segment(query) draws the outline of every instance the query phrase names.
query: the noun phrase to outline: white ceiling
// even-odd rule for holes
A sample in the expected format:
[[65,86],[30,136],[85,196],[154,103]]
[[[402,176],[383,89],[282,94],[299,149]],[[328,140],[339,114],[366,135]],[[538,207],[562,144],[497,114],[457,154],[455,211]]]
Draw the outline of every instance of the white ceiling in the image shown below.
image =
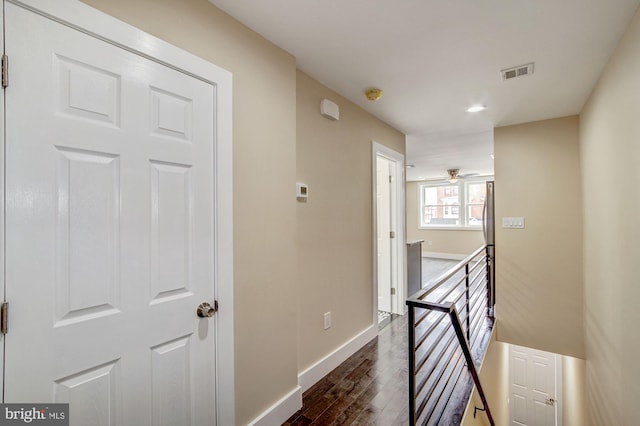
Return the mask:
[[[484,173],[493,167],[491,160],[494,127],[569,115],[579,113],[598,77],[638,6],[639,0],[224,0],[208,0],[296,57],[300,69],[407,135],[407,163],[417,165],[408,171],[407,178],[444,176],[447,168],[460,167],[462,173]],[[503,82],[499,70],[535,61],[534,75]],[[385,96],[377,102],[367,101],[363,92],[372,86],[384,89]],[[465,112],[471,104],[487,105],[486,111],[473,114]]]

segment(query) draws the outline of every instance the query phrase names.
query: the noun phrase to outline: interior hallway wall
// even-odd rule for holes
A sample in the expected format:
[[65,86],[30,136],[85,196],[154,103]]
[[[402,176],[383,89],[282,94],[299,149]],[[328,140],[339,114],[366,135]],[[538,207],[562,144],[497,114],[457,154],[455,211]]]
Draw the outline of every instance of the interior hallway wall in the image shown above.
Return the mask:
[[[329,354],[354,336],[373,324],[373,251],[372,140],[382,144],[401,154],[405,154],[405,136],[299,70],[297,76],[297,181],[309,184],[309,199],[297,205],[298,234],[299,320],[298,343],[300,372]],[[338,121],[332,121],[320,115],[320,101],[326,97],[340,106],[340,117]],[[332,312],[332,328],[323,331],[323,316],[325,312]]]
[[640,298],[640,261],[638,245],[640,238],[639,214],[640,210],[640,76],[640,12],[637,12],[606,67],[581,114],[581,156],[583,175],[584,209],[584,248],[585,308],[588,404],[594,425],[637,425],[640,418],[640,365],[637,360],[640,349],[640,333],[636,330],[640,320],[639,302]]
[[586,397],[586,360],[567,356],[562,356],[562,373],[563,393],[562,397],[563,411],[563,421],[562,426],[590,426],[592,423],[589,414],[589,408]]
[[[496,232],[496,309],[498,340],[555,353],[584,358],[582,247],[582,195],[579,146],[578,116],[560,118],[498,128],[494,131]],[[502,227],[503,217],[525,217],[525,229],[507,229]]]
[[296,174],[296,77],[295,58],[249,29],[205,0],[84,0],[89,4],[136,27],[232,72],[233,76],[234,260],[236,405],[236,423],[245,425],[297,386],[297,358],[296,343],[297,327],[296,230],[295,180]]

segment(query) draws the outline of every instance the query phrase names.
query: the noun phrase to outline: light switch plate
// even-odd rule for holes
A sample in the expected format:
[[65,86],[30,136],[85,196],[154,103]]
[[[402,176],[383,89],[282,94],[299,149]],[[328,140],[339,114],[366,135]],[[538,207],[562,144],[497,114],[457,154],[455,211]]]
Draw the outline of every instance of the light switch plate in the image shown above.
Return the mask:
[[330,328],[331,326],[331,312],[326,312],[324,315],[324,330],[326,330]]
[[523,217],[504,217],[502,220],[502,228],[520,229],[524,229],[525,227],[525,218]]

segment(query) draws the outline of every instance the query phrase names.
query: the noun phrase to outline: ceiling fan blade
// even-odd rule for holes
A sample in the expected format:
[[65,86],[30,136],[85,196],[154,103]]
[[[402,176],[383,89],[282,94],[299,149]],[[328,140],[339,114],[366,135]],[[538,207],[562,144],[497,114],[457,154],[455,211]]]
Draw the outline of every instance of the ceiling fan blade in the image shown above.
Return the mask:
[[481,174],[473,172],[475,173],[471,173],[459,174],[458,177],[461,178],[465,178],[478,176]]

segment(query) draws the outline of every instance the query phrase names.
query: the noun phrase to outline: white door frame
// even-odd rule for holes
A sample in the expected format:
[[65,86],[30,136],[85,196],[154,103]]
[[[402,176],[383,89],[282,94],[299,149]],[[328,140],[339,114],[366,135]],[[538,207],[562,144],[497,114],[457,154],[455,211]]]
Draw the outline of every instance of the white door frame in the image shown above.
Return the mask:
[[[215,149],[215,207],[214,230],[216,285],[213,291],[220,307],[216,320],[215,340],[216,356],[216,405],[217,425],[235,424],[234,348],[233,321],[234,311],[233,288],[232,140],[232,77],[231,73],[179,48],[165,42],[76,0],[5,0],[11,3],[47,17],[96,38],[213,85],[216,89],[216,111],[218,115],[215,130],[216,143]],[[5,258],[4,251],[0,251],[2,257],[0,277],[4,278]],[[4,117],[4,91],[1,92],[0,111]],[[2,192],[0,214],[4,215],[5,194]],[[0,174],[2,180],[0,188],[4,188],[4,168]],[[4,242],[5,229],[1,229],[1,237]],[[2,131],[4,136],[4,123],[1,119]],[[4,46],[4,31],[2,31],[2,40]],[[0,164],[4,164],[4,158],[0,158]],[[2,289],[6,288],[3,280]],[[1,243],[0,250],[4,250]]]
[[393,150],[375,141],[372,141],[372,188],[373,242],[373,323],[377,324],[378,299],[377,230],[377,157],[381,156],[395,163],[396,174],[394,180],[396,187],[396,203],[397,231],[395,240],[397,256],[395,260],[397,263],[397,278],[396,282],[399,283],[396,293],[395,298],[392,298],[392,311],[397,313],[404,314],[406,310],[405,302],[407,290],[405,252],[405,236],[406,232],[405,223],[405,176],[404,155]]

